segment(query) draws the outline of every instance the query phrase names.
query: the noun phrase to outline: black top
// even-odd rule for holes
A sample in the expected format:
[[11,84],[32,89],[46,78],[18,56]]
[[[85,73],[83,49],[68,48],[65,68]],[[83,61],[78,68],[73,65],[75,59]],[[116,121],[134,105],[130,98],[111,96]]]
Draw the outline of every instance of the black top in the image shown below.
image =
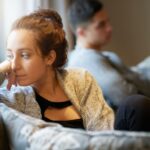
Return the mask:
[[42,97],[38,94],[35,91],[36,97],[36,101],[37,101],[39,105],[41,110],[42,118],[43,120],[49,122],[53,122],[58,123],[65,127],[76,128],[78,128],[85,129],[83,125],[83,120],[81,119],[67,120],[63,121],[65,120],[61,121],[63,120],[58,121],[60,120],[57,121],[51,120],[45,117],[44,114],[45,110],[49,107],[51,107],[61,109],[72,105],[71,101],[70,100],[63,102],[53,102],[49,101],[46,99]]

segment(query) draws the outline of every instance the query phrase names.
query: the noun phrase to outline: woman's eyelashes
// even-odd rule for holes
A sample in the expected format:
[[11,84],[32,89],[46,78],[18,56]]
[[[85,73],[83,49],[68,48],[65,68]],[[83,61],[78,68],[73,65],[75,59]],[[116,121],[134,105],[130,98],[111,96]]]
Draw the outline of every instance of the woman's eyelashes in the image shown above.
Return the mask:
[[6,54],[6,59],[8,60],[12,60],[13,58],[13,54],[9,53]]
[[[25,59],[29,59],[30,58],[30,54],[26,52],[23,52],[19,54],[21,58]],[[6,56],[6,57],[8,60],[12,60],[14,57],[15,56],[11,53],[7,53]]]
[[22,52],[21,55],[21,57],[25,59],[29,59],[30,58],[30,54],[26,52]]

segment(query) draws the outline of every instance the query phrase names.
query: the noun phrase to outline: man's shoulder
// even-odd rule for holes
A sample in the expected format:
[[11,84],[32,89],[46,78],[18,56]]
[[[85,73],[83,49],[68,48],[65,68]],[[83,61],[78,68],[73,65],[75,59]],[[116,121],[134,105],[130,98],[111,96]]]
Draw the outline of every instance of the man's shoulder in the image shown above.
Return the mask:
[[147,57],[138,64],[137,65],[136,67],[141,68],[150,68],[150,56]]
[[92,49],[75,49],[74,51],[70,52],[68,59],[68,61],[67,65],[70,66],[74,66],[83,67],[88,66],[92,63],[97,62],[97,59],[98,61],[101,57],[101,55],[94,50]]
[[90,54],[91,55],[95,55],[96,54],[97,55],[96,51],[94,49],[82,48],[76,48],[72,50],[69,52],[69,57],[73,57],[82,56],[86,56]]
[[115,64],[122,64],[123,63],[121,59],[117,54],[117,53],[110,51],[104,51],[101,53],[104,57],[108,58],[106,59],[108,60]]
[[116,58],[117,57],[119,57],[115,52],[107,50],[101,52],[102,54],[102,55]]

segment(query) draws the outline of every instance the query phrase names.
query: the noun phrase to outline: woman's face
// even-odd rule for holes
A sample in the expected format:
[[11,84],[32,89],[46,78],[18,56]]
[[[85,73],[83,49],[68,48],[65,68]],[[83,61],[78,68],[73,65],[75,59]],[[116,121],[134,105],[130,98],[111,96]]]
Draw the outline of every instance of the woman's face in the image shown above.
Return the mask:
[[28,85],[35,84],[45,79],[47,71],[49,70],[50,66],[49,64],[48,66],[48,60],[47,58],[43,58],[39,48],[37,45],[35,38],[36,34],[31,31],[23,29],[18,29],[20,30],[15,30],[11,32],[8,38],[7,45],[7,58],[10,60],[12,69],[15,73],[16,77],[16,80],[18,84],[23,86]]

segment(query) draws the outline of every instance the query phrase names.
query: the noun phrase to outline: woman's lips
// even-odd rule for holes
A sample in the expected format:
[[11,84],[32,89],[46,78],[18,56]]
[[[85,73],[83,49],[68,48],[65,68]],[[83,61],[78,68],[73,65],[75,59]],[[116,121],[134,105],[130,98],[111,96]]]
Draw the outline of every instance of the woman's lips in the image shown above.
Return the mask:
[[25,76],[27,75],[16,75],[17,80],[18,79],[27,77]]

